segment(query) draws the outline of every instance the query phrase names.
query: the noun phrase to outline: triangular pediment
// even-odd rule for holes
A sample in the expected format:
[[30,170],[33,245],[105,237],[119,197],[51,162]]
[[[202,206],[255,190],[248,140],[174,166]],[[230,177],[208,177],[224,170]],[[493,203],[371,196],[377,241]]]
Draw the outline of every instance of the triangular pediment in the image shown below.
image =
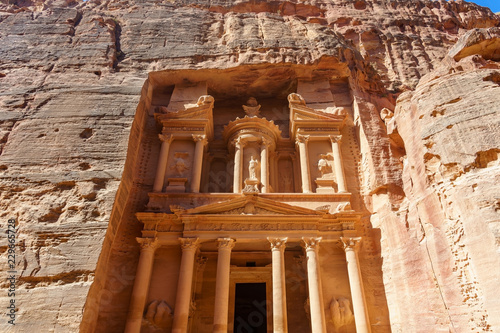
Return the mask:
[[281,202],[260,197],[257,195],[243,195],[237,198],[226,201],[209,204],[186,210],[181,213],[183,216],[188,215],[262,215],[282,215],[280,216],[290,215],[297,216],[295,215],[320,216],[325,213],[301,207],[291,205]]

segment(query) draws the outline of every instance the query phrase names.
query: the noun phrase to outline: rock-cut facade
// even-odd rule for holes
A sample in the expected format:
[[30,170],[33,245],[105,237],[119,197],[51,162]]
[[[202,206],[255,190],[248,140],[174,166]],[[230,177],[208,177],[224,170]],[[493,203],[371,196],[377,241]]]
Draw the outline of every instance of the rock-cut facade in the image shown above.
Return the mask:
[[0,304],[15,302],[15,326],[6,319],[0,322],[1,332],[233,332],[345,333],[350,332],[500,332],[500,200],[500,17],[483,7],[463,1],[422,0],[214,1],[167,0],[163,1],[24,1],[0,4],[0,216],[16,221],[15,270],[9,269],[8,235],[0,239],[2,289],[11,287],[9,274],[15,274],[15,294],[0,294]]

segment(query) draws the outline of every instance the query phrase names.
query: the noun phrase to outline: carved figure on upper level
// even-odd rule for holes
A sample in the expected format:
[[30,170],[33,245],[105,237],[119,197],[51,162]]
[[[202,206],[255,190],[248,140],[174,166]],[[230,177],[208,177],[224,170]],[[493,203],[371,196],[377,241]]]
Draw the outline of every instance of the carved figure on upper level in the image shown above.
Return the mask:
[[319,154],[320,158],[317,163],[318,168],[321,173],[322,177],[329,172],[329,167],[327,159],[327,155],[323,154]]
[[175,158],[174,163],[171,164],[170,169],[175,170],[176,172],[179,176],[183,176],[186,170],[190,169],[189,168],[186,161],[188,156],[188,153],[180,152],[176,152],[174,155]]
[[245,112],[248,117],[255,117],[259,115],[260,111],[261,105],[259,105],[257,101],[254,97],[250,97],[247,101],[247,105],[242,105],[243,108]]
[[259,162],[256,160],[254,156],[251,156],[251,158],[249,162],[249,179],[253,179],[251,180],[257,179],[256,172]]

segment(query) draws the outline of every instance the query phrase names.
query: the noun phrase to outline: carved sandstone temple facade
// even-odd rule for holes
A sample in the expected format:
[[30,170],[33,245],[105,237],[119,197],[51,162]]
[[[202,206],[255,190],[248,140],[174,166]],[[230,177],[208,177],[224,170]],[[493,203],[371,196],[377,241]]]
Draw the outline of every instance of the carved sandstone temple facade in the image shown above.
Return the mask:
[[176,84],[167,104],[153,108],[158,131],[159,148],[153,188],[149,193],[147,207],[134,215],[142,225],[142,235],[136,239],[140,246],[140,254],[124,332],[235,332],[371,332],[358,251],[364,240],[359,225],[362,214],[351,208],[351,191],[356,185],[346,179],[343,160],[342,133],[349,117],[347,109],[333,103],[310,107],[300,93],[318,84],[299,81],[297,90],[279,101],[264,100],[263,107],[255,97],[245,96],[246,102],[236,110],[234,101],[218,109],[217,98],[208,94],[206,82]]

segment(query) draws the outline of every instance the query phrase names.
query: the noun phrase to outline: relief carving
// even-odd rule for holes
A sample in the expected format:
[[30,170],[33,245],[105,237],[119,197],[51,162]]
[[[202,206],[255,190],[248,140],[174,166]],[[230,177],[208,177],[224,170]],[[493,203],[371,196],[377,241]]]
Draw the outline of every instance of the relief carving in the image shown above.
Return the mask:
[[250,97],[247,101],[247,105],[242,105],[243,108],[245,112],[248,117],[256,117],[259,115],[260,111],[261,105],[259,105],[257,101],[254,97]]
[[331,168],[328,163],[327,157],[329,156],[325,154],[320,154],[319,156],[320,158],[317,163],[318,170],[320,171],[322,177],[331,172]]
[[147,306],[147,310],[145,314],[144,319],[152,325],[156,326],[160,328],[165,329],[171,327],[173,319],[173,312],[171,307],[164,301],[154,300]]
[[175,152],[174,156],[175,160],[174,161],[170,166],[170,170],[175,170],[178,176],[183,176],[185,172],[185,171],[189,170],[189,166],[187,164],[187,160],[189,156],[189,153],[185,152]]
[[351,310],[350,305],[350,301],[345,298],[341,298],[337,299],[333,298],[330,307],[330,316],[331,316],[330,320],[333,324],[336,329],[338,329],[343,326],[347,325],[353,322],[354,318],[353,312]]

